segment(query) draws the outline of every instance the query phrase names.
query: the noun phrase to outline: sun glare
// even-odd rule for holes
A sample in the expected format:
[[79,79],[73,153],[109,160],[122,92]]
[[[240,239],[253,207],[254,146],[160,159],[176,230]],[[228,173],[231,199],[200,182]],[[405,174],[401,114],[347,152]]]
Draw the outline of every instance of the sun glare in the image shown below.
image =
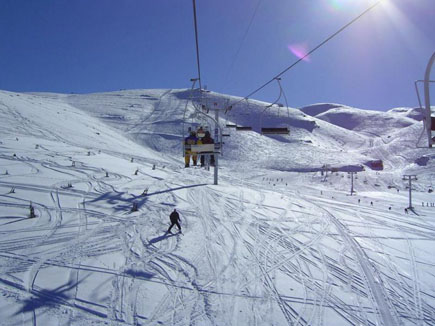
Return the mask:
[[393,28],[394,34],[400,37],[400,39],[403,43],[404,47],[411,51],[415,52],[415,55],[418,56],[419,48],[416,44],[423,46],[425,44],[429,44],[432,42],[426,38],[426,37],[402,11],[396,7],[396,5],[391,1],[385,0],[380,4],[379,13],[381,15],[390,23]]
[[355,5],[365,4],[369,5],[374,3],[374,2],[378,0],[326,0],[330,7],[332,9],[336,11],[346,10],[347,8],[352,7]]

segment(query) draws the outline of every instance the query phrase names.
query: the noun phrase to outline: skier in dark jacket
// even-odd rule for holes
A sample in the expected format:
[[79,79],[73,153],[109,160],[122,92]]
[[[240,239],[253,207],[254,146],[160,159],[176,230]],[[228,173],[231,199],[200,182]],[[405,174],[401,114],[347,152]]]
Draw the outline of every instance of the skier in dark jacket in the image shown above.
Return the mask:
[[170,214],[170,218],[171,224],[168,230],[167,229],[167,233],[171,233],[171,230],[174,225],[176,225],[181,233],[181,227],[179,223],[180,219],[180,217],[175,208],[174,211]]
[[[214,140],[211,136],[209,131],[207,131],[206,130],[205,135],[202,139],[202,144],[214,144]],[[215,162],[214,155],[210,155],[210,165],[213,166],[214,166]],[[202,155],[201,158],[201,166],[204,166],[205,164],[204,155]]]

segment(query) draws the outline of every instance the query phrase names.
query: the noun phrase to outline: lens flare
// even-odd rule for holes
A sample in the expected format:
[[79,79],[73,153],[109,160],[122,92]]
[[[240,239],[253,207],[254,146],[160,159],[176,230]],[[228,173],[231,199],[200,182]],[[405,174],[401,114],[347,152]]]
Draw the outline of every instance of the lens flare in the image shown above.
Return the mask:
[[353,0],[326,0],[326,1],[330,8],[334,11],[340,11],[350,9],[353,7],[360,5],[372,4],[372,3],[377,0],[361,0],[357,1]]
[[337,10],[341,10],[343,8],[343,4],[342,1],[338,0],[330,0],[330,4],[333,9]]
[[298,58],[303,60],[304,61],[309,62],[311,57],[307,56],[308,52],[308,45],[305,43],[300,43],[298,44],[294,44],[288,45],[288,48],[290,52]]
[[355,4],[355,1],[349,0],[330,0],[326,1],[329,3],[330,8],[334,11],[339,11],[344,10],[350,5]]

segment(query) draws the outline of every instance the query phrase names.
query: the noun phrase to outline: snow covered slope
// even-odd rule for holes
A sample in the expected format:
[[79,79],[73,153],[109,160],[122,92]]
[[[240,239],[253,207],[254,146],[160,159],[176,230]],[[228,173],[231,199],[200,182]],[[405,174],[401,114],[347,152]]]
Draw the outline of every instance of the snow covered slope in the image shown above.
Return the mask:
[[[220,160],[219,185],[213,185],[213,172],[198,167],[185,169],[180,144],[188,126],[209,123],[196,114],[187,89],[173,90],[133,90],[94,94],[21,94],[0,90],[0,325],[378,325],[433,325],[435,321],[435,257],[435,213],[433,188],[435,179],[435,153],[415,146],[422,127],[417,110],[402,108],[383,113],[366,111],[334,104],[325,104],[299,109],[274,108],[263,112],[268,103],[209,92],[203,103],[221,106],[234,103],[232,110],[220,116],[221,125],[228,134]],[[168,215],[175,207],[180,212],[183,233],[164,234],[169,225]],[[402,179],[403,174],[417,174],[419,179],[413,182],[413,211],[405,212],[408,202],[407,184]],[[259,132],[265,126],[286,126],[291,130],[289,135],[265,136]],[[365,163],[377,159],[383,160],[385,170],[370,170]],[[252,127],[252,131],[238,131],[224,126],[229,122]],[[354,180],[355,195],[349,196],[351,181],[348,170],[359,171]],[[32,206],[37,217],[28,218]],[[321,171],[324,164],[330,167],[326,174]]]

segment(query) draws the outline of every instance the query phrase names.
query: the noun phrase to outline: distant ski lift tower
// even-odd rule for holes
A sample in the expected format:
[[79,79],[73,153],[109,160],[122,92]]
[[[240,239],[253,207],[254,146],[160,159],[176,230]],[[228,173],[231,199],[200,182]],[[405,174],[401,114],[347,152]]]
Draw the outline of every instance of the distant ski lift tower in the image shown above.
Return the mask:
[[350,194],[351,196],[355,193],[354,188],[354,177],[352,176],[358,172],[348,172],[349,175],[350,173],[351,179],[351,190]]
[[325,164],[322,166],[321,175],[325,177],[324,178],[322,181],[322,182],[326,182],[327,180],[327,173],[328,171],[332,171],[330,166],[329,164]]
[[[222,154],[222,130],[219,124],[219,110],[224,110],[224,108],[220,108],[216,102],[215,102],[212,108],[208,107],[207,108],[207,113],[211,110],[215,111],[214,112],[214,120],[211,116],[207,116],[215,123],[214,136],[214,144],[211,149],[205,152],[205,154],[213,154],[214,156],[215,161],[214,170],[214,185],[218,185],[218,163],[219,157],[218,159],[219,154]],[[200,145],[203,146],[208,146],[206,145]]]
[[416,181],[417,179],[416,175],[404,175],[403,178],[404,181],[408,180],[409,182],[409,186],[408,184],[409,190],[409,207],[407,207],[411,209],[413,208],[412,203],[412,181]]
[[[214,135],[215,139],[215,143],[216,145],[220,140],[221,142],[221,138],[219,138],[219,109],[218,110],[217,105],[215,102],[215,109],[214,107],[215,113],[215,122],[216,120],[215,127],[215,131]],[[215,149],[214,150],[216,154],[214,155],[215,159],[214,176],[214,185],[217,185],[218,183],[218,161],[219,151],[223,150],[221,146],[219,146],[218,152],[215,144]],[[220,133],[221,135],[222,133],[222,132]]]

